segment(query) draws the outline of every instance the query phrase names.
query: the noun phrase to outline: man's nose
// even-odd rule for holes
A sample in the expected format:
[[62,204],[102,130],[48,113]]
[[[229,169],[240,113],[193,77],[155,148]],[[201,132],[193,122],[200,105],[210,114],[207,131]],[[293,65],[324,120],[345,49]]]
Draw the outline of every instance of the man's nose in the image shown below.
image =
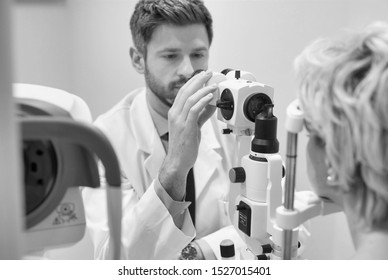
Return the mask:
[[191,77],[191,76],[194,71],[194,70],[191,59],[187,56],[188,57],[184,57],[182,61],[178,70],[178,74],[184,76],[188,78]]

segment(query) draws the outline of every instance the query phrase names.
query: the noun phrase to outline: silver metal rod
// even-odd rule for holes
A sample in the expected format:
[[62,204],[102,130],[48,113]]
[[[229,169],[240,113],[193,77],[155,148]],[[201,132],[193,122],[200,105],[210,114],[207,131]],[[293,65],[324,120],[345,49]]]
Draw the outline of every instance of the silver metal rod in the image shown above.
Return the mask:
[[[285,188],[284,204],[284,208],[291,211],[294,209],[295,180],[296,172],[297,145],[297,134],[295,133],[288,132],[287,137],[286,165]],[[284,230],[283,235],[283,259],[290,260],[292,256],[292,239],[293,229],[289,230]]]
[[296,169],[297,147],[297,139],[298,135],[294,133],[289,132],[287,136],[287,141],[286,162],[286,166],[285,189],[285,195],[284,206],[286,209],[293,210],[294,204],[295,183]]
[[283,259],[286,260],[291,260],[292,254],[292,237],[293,233],[292,230],[284,230],[283,235],[283,255]]

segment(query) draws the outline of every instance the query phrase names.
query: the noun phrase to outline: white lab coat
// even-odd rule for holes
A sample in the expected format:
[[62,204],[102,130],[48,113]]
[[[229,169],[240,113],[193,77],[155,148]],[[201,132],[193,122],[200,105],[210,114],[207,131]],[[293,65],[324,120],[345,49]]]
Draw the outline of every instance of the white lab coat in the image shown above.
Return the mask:
[[[195,236],[195,232],[187,208],[182,229],[176,227],[170,214],[155,192],[154,185],[159,169],[166,155],[162,143],[152,120],[146,101],[145,88],[130,93],[109,111],[98,118],[95,124],[106,134],[112,143],[119,158],[122,170],[123,206],[122,233],[122,258],[129,259],[174,259],[177,255]],[[222,240],[228,238],[233,240],[238,250],[243,244],[235,229],[231,225],[228,208],[228,196],[230,184],[228,173],[231,167],[235,149],[234,136],[220,134],[222,124],[214,115],[201,129],[202,135],[198,157],[194,167],[196,198],[196,238],[203,238],[211,247],[216,256],[220,259],[219,245]],[[95,258],[107,258],[109,254],[109,234],[107,217],[106,213],[105,192],[103,188],[97,189],[85,188],[83,194],[87,218],[87,223],[95,248]]]

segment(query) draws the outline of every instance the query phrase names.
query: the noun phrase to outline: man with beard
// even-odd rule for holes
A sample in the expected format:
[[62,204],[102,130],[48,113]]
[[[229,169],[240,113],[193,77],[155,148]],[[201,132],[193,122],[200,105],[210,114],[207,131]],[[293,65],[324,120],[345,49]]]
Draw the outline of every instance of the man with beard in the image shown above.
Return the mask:
[[[221,125],[214,114],[216,108],[210,105],[216,86],[204,86],[212,75],[212,71],[204,70],[193,76],[196,71],[208,68],[209,50],[213,36],[211,15],[201,0],[139,0],[130,21],[130,25],[134,46],[129,49],[133,67],[145,77],[145,87],[132,91],[110,110],[97,119],[96,124],[110,139],[120,160],[123,184],[122,253],[121,257],[127,259],[213,259],[219,256],[219,244],[224,238],[232,239],[237,245],[240,240],[230,221],[228,210],[228,197],[230,184],[227,171],[232,167],[233,138],[220,136]],[[108,224],[106,216],[105,193],[103,189],[85,189],[84,194],[88,223],[95,249],[95,258],[106,258],[110,253]]]

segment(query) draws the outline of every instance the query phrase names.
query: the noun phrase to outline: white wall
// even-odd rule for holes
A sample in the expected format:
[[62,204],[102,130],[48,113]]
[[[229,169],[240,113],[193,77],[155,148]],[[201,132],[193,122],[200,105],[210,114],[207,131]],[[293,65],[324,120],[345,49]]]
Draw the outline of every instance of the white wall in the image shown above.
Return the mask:
[[[88,103],[95,117],[108,109],[133,88],[141,85],[143,80],[131,67],[128,52],[131,41],[129,29],[129,18],[136,1],[112,0],[62,0],[50,1],[18,0],[14,8],[15,60],[15,77],[17,82],[35,83],[57,87],[79,95]],[[214,40],[211,51],[210,68],[217,71],[227,68],[236,68],[252,72],[258,80],[275,87],[275,114],[279,117],[278,137],[281,144],[281,153],[284,157],[286,141],[286,133],[283,128],[286,107],[296,96],[292,64],[295,56],[302,50],[304,46],[319,36],[330,36],[338,33],[339,29],[346,27],[362,27],[375,20],[388,20],[388,1],[379,0],[239,0],[204,0],[214,17]],[[341,213],[332,216],[317,218],[311,221],[313,234],[304,257],[312,259],[346,259],[352,254],[353,250],[345,219]],[[304,148],[306,139],[303,133],[299,139],[299,154],[297,183],[298,189],[307,189],[309,184],[305,172]],[[85,258],[90,257],[89,244],[86,240],[82,248],[71,248],[52,257],[66,258],[75,255]]]
[[1,180],[0,187],[0,220],[2,225],[0,232],[0,260],[9,259],[19,259],[23,251],[23,241],[22,231],[23,227],[22,218],[24,214],[22,208],[22,199],[24,196],[22,189],[22,184],[20,167],[19,132],[15,123],[14,108],[15,105],[12,96],[12,65],[11,60],[12,48],[11,43],[10,10],[11,8],[10,1],[0,1],[0,129],[0,176]]

